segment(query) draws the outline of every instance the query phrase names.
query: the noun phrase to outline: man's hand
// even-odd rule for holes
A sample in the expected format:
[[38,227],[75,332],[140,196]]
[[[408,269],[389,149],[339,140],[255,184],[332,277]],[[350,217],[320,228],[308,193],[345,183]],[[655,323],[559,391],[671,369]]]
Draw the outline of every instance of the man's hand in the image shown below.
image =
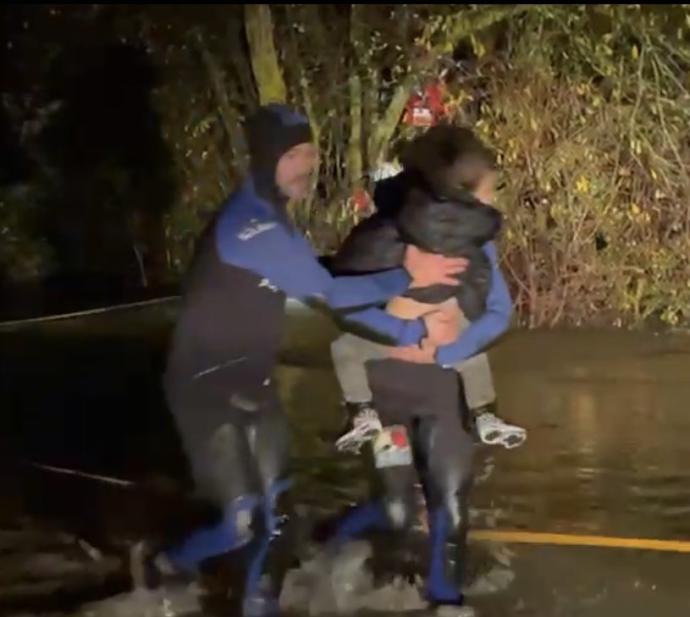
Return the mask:
[[458,308],[454,310],[450,309],[436,310],[422,316],[427,332],[427,336],[426,340],[432,345],[436,347],[448,345],[456,341],[459,335],[460,329],[460,313]]
[[406,249],[403,264],[412,279],[411,287],[426,287],[439,284],[457,286],[459,283],[456,275],[466,271],[469,261],[463,257],[452,258],[436,254],[424,252],[412,245],[408,245]]
[[435,355],[436,347],[429,342],[428,339],[423,339],[421,346],[395,347],[389,349],[389,355],[391,358],[408,362],[423,364],[431,364],[435,363]]

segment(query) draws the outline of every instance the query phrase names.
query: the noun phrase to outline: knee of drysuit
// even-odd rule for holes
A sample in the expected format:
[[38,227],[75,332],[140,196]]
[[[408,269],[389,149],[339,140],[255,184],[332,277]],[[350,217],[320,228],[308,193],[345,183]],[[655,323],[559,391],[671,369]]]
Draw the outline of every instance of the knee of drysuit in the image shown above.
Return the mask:
[[438,432],[444,428],[433,421],[420,426],[420,447],[422,454],[429,462],[429,467],[426,474],[427,504],[429,512],[444,512],[448,520],[449,527],[453,530],[458,529],[467,524],[468,499],[472,483],[472,458],[471,453],[464,452],[465,445],[459,442],[454,450],[446,444],[443,452],[432,452],[434,446],[438,447],[439,437]]
[[166,552],[167,557],[178,570],[192,572],[196,570],[202,562],[209,558],[233,551],[248,544],[254,538],[253,522],[259,501],[258,497],[251,495],[236,498],[224,508],[222,518],[212,525],[198,528],[191,532],[181,543],[169,548]]
[[277,480],[268,486],[263,502],[263,524],[265,531],[271,534],[275,533],[280,525],[291,515],[292,504],[289,497],[289,490],[292,485],[292,481],[287,478]]
[[397,531],[401,531],[410,528],[414,520],[414,506],[409,498],[401,497],[389,497],[384,500],[384,506],[387,519],[391,528]]
[[444,470],[445,474],[442,478],[437,477],[433,479],[427,498],[427,506],[430,516],[441,516],[445,521],[445,526],[449,533],[455,533],[466,528],[469,522],[467,519],[468,515],[469,482],[465,477],[464,469],[450,467]]
[[417,480],[417,474],[414,464],[414,459],[409,437],[405,428],[401,426],[387,426],[375,439],[372,446],[374,457],[374,461],[383,490],[383,497],[382,501],[389,526],[393,529],[402,530],[412,525],[415,514],[415,484]]
[[385,475],[384,480],[386,487],[382,502],[389,528],[400,531],[408,529],[413,525],[417,511],[417,503],[415,491],[415,468],[411,465],[405,465],[381,470]]
[[467,519],[469,510],[467,501],[468,491],[465,484],[455,484],[445,488],[436,504],[436,510],[444,513],[450,533],[455,533],[466,528],[469,523]]
[[235,535],[237,545],[241,545],[245,544],[251,540],[254,533],[253,526],[256,509],[259,504],[259,497],[251,496],[239,497],[226,507],[224,511],[224,521],[227,527]]

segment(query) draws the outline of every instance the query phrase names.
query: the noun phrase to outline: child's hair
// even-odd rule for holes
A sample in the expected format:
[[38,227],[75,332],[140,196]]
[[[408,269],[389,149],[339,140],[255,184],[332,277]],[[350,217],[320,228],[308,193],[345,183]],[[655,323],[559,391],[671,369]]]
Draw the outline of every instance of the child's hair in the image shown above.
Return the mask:
[[496,158],[493,152],[468,128],[445,124],[441,124],[433,127],[407,144],[400,158],[403,168],[407,171],[415,172],[421,176],[435,195],[440,198],[451,199],[462,191],[474,192],[487,172],[496,170]]

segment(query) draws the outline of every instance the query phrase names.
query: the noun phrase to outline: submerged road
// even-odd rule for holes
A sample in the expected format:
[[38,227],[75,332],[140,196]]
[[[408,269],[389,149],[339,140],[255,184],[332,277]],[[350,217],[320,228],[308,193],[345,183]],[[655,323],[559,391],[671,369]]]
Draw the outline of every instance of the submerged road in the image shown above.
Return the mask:
[[[529,428],[528,442],[518,450],[483,448],[478,453],[480,482],[472,498],[477,539],[500,541],[513,581],[471,598],[486,616],[510,615],[607,617],[611,615],[675,617],[690,614],[690,593],[687,589],[690,555],[682,553],[690,541],[690,438],[690,336],[579,330],[513,333],[492,352],[501,414]],[[4,456],[142,483],[159,483],[181,468],[175,437],[162,402],[158,382],[164,345],[174,314],[174,303],[109,314],[0,329],[0,431]],[[328,356],[328,343],[335,332],[323,318],[297,311],[293,317],[278,378],[293,425],[296,493],[303,506],[326,514],[366,494],[367,471],[360,459],[335,456],[324,435],[339,422],[338,391]],[[27,507],[37,516],[51,517],[90,539],[107,538],[114,546],[161,523],[141,517],[141,500],[112,496],[126,487],[86,488],[87,482],[32,471],[16,508],[5,508],[4,521]],[[18,489],[16,480],[7,482],[7,495]],[[120,501],[120,510],[114,516],[112,500]]]

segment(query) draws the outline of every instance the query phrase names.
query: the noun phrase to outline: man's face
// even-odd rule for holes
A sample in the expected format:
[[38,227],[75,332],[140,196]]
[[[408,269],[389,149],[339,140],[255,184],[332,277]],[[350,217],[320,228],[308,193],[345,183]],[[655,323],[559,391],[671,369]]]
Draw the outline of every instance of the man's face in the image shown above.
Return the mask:
[[275,180],[278,187],[285,196],[291,199],[303,199],[308,194],[311,184],[311,178],[318,161],[318,153],[316,147],[310,143],[304,143],[293,147],[280,158],[277,165]]

